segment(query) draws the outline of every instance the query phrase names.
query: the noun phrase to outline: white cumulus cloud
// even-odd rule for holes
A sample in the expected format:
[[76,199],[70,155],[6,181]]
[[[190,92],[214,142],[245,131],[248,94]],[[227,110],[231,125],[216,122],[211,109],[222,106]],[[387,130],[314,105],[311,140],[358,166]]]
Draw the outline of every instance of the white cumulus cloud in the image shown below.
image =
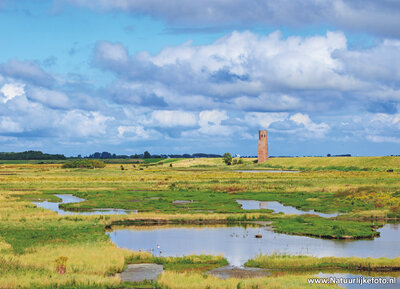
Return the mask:
[[3,95],[2,101],[3,103],[7,103],[10,100],[18,96],[21,96],[25,94],[25,84],[13,83],[6,83],[8,84],[4,84],[0,90],[0,91]]
[[150,119],[147,123],[157,126],[163,127],[190,126],[188,127],[197,125],[197,120],[196,116],[193,112],[177,111],[156,110],[151,113]]

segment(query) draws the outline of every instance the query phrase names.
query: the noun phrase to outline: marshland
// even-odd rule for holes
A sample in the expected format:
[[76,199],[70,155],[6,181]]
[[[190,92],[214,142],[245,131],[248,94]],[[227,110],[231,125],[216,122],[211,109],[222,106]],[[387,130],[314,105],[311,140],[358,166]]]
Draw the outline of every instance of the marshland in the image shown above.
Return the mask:
[[[0,166],[0,283],[1,288],[194,288],[329,288],[337,286],[309,284],[308,279],[325,273],[370,276],[397,277],[400,269],[400,252],[397,245],[400,235],[398,224],[400,216],[400,157],[364,157],[336,158],[273,158],[262,164],[255,164],[252,159],[244,159],[242,164],[228,166],[220,159],[157,159],[142,163],[116,162],[101,168],[71,168],[61,163],[3,162]],[[155,263],[163,265],[164,271],[155,282],[123,283],[118,274],[134,263]],[[255,267],[268,270],[268,275],[256,278],[233,278],[222,279],[207,273],[211,270],[228,265],[242,267]],[[245,207],[246,201],[254,205]]]

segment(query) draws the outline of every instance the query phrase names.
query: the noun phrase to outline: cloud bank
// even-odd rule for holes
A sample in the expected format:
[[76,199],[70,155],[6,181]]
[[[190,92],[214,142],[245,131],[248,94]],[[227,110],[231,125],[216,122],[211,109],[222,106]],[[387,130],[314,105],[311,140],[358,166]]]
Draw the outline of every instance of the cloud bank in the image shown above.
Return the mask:
[[[215,151],[226,150],[234,139],[238,141],[236,147],[256,141],[258,129],[269,129],[271,138],[278,142],[347,142],[400,143],[400,115],[398,111],[400,98],[400,40],[383,40],[368,48],[359,49],[349,48],[345,34],[340,31],[328,31],[325,35],[284,37],[278,30],[265,36],[248,31],[241,32],[235,31],[207,45],[195,45],[190,42],[168,47],[153,55],[146,51],[130,54],[127,46],[120,42],[100,41],[95,44],[91,61],[92,68],[112,75],[114,80],[97,88],[83,81],[69,79],[70,75],[55,75],[35,62],[12,59],[0,65],[0,142],[27,147],[45,143],[59,143],[65,148],[90,144],[92,148],[128,146],[130,142],[162,152],[180,152],[184,150]],[[170,147],[160,144],[175,144]]]
[[90,1],[82,0],[57,0],[57,6],[68,4],[81,7],[85,7],[93,10],[106,12],[113,11],[128,13],[134,16],[143,15],[163,20],[171,26],[196,28],[202,31],[209,26],[220,27],[247,27],[255,25],[264,25],[270,27],[291,27],[302,28],[323,25],[337,29],[367,32],[376,35],[386,37],[399,37],[400,16],[400,2],[391,0],[301,0],[297,1],[279,0],[254,1],[236,0],[209,0],[197,1],[175,0],[168,1],[158,0],[138,0],[134,1],[126,0],[94,0]]

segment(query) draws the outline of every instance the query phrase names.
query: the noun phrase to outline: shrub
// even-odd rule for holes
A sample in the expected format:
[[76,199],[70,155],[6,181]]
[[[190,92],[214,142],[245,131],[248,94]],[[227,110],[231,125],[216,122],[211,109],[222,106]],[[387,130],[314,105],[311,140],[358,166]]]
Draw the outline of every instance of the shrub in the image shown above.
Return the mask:
[[226,163],[224,164],[231,165],[232,163],[232,157],[230,153],[228,152],[223,155],[223,161]]
[[233,165],[243,164],[243,162],[244,164],[243,159],[239,158],[240,159],[233,159],[232,164]]
[[77,160],[69,161],[63,164],[62,168],[86,168],[90,169],[99,168],[103,168],[105,167],[105,163],[101,161],[97,160],[92,160],[85,159],[81,160]]

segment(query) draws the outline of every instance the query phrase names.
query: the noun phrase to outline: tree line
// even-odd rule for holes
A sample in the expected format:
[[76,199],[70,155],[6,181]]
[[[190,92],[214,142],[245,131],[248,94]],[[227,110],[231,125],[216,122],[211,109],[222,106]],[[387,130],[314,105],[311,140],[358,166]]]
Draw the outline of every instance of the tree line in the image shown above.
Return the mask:
[[[153,155],[146,151],[142,154],[126,155],[120,155],[114,154],[107,152],[96,152],[87,156],[82,157],[80,154],[76,157],[72,157],[72,159],[76,158],[81,159],[137,159],[160,158],[217,158],[222,156],[218,154],[197,153],[191,154],[155,154]],[[68,158],[62,154],[52,154],[44,153],[40,151],[36,151],[30,150],[31,151],[17,152],[0,152],[0,160],[64,160]]]
[[50,154],[44,153],[40,151],[26,151],[22,152],[0,152],[0,160],[63,160],[67,158],[64,155],[60,154]]
[[[96,152],[88,156],[87,156],[83,158],[98,159],[138,159],[159,158],[214,158],[221,157],[221,155],[217,154],[196,153],[192,154],[159,154],[161,155],[156,154],[152,155],[147,151],[146,150],[143,154],[125,155],[120,155],[112,154],[108,152]],[[80,154],[77,158],[81,158]]]

